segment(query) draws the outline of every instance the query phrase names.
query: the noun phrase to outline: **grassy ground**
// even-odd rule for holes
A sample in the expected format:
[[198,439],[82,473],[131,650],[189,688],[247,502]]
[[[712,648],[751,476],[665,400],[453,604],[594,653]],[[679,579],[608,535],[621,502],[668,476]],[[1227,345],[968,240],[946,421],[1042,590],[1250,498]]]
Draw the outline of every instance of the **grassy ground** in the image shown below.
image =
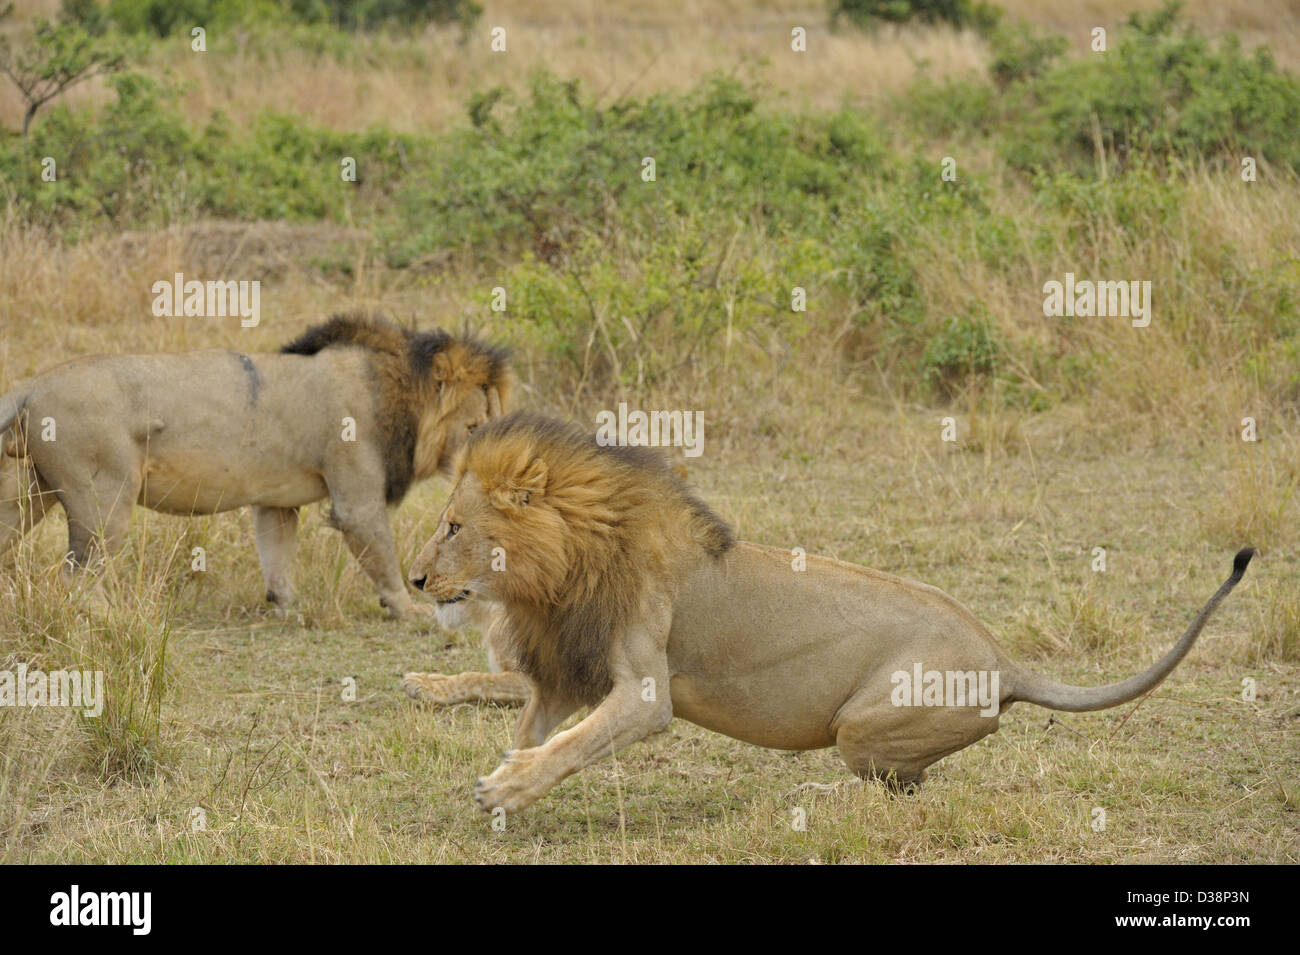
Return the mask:
[[[470,789],[508,743],[515,712],[496,706],[418,709],[397,688],[404,671],[483,669],[486,657],[474,638],[389,622],[338,535],[310,508],[298,563],[301,616],[287,621],[266,613],[248,513],[180,520],[138,511],[129,545],[108,570],[107,607],[57,582],[66,526],[56,513],[0,569],[0,668],[83,666],[107,672],[110,705],[99,721],[55,711],[0,708],[0,862],[52,861],[1296,862],[1300,856],[1300,381],[1287,316],[1294,313],[1300,183],[1282,172],[1249,188],[1211,168],[1185,171],[1170,201],[1126,219],[1128,193],[1083,190],[1062,213],[976,143],[969,166],[988,176],[987,205],[999,219],[924,217],[906,238],[927,320],[959,313],[975,295],[1022,355],[1049,356],[936,396],[887,359],[892,318],[825,290],[798,328],[786,313],[719,331],[665,383],[619,388],[547,356],[537,329],[487,312],[483,302],[516,251],[430,269],[387,270],[371,250],[366,224],[200,223],[146,231],[101,230],[69,242],[56,230],[0,210],[0,388],[74,354],[228,346],[270,350],[340,307],[380,307],[406,320],[475,328],[518,347],[522,405],[586,420],[618,401],[703,412],[706,454],[687,462],[700,493],[748,539],[832,555],[936,584],[970,607],[1018,658],[1059,679],[1091,685],[1128,677],[1163,653],[1229,571],[1232,553],[1249,542],[1262,552],[1186,661],[1147,700],[1103,713],[1059,716],[1023,703],[1004,715],[999,733],[936,764],[920,794],[900,799],[854,781],[833,752],[770,752],[677,722],[665,734],[574,776],[499,832],[472,805]],[[518,56],[505,73],[489,52],[462,49],[452,34],[356,40],[342,61],[288,44],[274,56],[196,58],[159,44],[148,67],[190,81],[183,108],[198,120],[219,106],[238,120],[271,105],[347,131],[379,121],[399,130],[437,131],[488,83],[517,84],[539,62],[616,97],[677,88],[757,55],[763,25],[807,21],[827,54],[769,67],[768,81],[802,110],[870,103],[906,86],[921,66],[936,79],[988,65],[983,40],[944,28],[829,36],[823,9],[768,3],[612,5],[566,2],[488,6],[481,26],[507,21]],[[1061,323],[1042,318],[1040,284],[1075,267],[1160,280],[1157,320],[1139,336],[1123,320]],[[151,281],[177,272],[261,279],[264,323],[249,331],[218,319],[166,320],[149,316]],[[1190,3],[1187,17],[1210,32],[1236,25],[1248,46],[1267,38],[1282,66],[1297,67],[1300,32],[1287,4]],[[1079,38],[1142,4],[1016,3],[1008,10]],[[780,240],[738,212],[717,241],[717,268],[768,270]],[[404,567],[431,532],[446,484],[420,485],[394,515]],[[611,244],[601,263],[639,284],[643,246]],[[1026,394],[1077,357],[1089,367],[1044,381],[1042,407],[998,392],[1012,378]],[[669,328],[624,354],[678,354]],[[1245,415],[1259,421],[1259,441],[1240,440]],[[12,127],[16,101],[0,95],[0,121]],[[955,418],[958,441],[940,441],[942,417]],[[192,547],[206,548],[207,571],[191,572]],[[51,4],[19,3],[19,24]],[[1001,229],[996,246],[981,244],[987,222]],[[1106,548],[1107,570],[1092,570],[1096,547]],[[911,149],[905,124],[887,134]],[[72,98],[106,96],[93,85]]]
[[[999,861],[1296,862],[1298,852],[1300,670],[1296,664],[1296,622],[1274,619],[1279,605],[1293,614],[1300,561],[1293,546],[1266,549],[1186,662],[1149,700],[1105,713],[1057,716],[1023,703],[1005,716],[999,733],[937,764],[919,795],[900,799],[852,780],[832,750],[793,754],[762,750],[677,721],[667,733],[567,781],[500,832],[473,807],[468,790],[507,744],[514,712],[494,705],[422,711],[396,690],[403,671],[482,669],[486,658],[475,642],[386,621],[336,535],[312,517],[302,557],[304,627],[254,611],[260,588],[246,515],[188,521],[141,515],[138,545],[119,561],[122,573],[147,583],[116,597],[103,633],[94,633],[96,616],[69,610],[46,573],[7,583],[0,610],[27,660],[94,659],[124,681],[165,642],[165,686],[158,722],[136,715],[145,766],[105,779],[106,740],[74,719],[33,711],[0,712],[0,740],[8,757],[0,818],[6,861]],[[1162,653],[1225,574],[1251,504],[1232,488],[1247,468],[1266,475],[1264,495],[1297,481],[1295,443],[1144,446],[1088,455],[1072,421],[1044,422],[1046,433],[986,457],[940,445],[933,415],[848,407],[765,440],[717,448],[692,477],[746,537],[826,553],[934,582],[968,604],[1020,658],[1059,678],[1093,684],[1124,677]],[[444,488],[433,482],[414,495],[397,517],[406,562],[430,530]],[[135,614],[142,643],[128,660],[97,644]],[[30,560],[57,554],[63,528],[51,520],[32,543]],[[184,557],[194,540],[207,546],[211,569],[199,579],[186,574]],[[1091,571],[1093,546],[1108,550],[1108,571]],[[820,432],[825,455],[809,456],[806,430]],[[1258,681],[1255,702],[1240,699],[1244,677]],[[1106,811],[1104,832],[1091,827],[1097,807]],[[344,699],[346,677],[356,679],[355,702]],[[807,831],[793,829],[796,810],[806,813]],[[207,828],[192,832],[197,809]],[[1281,634],[1290,647],[1267,648]]]

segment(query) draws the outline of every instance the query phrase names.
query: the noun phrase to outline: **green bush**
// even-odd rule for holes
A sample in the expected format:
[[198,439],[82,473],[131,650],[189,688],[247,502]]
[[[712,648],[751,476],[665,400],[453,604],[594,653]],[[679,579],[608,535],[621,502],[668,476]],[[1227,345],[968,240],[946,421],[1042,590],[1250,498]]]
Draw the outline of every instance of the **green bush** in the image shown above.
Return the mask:
[[1245,154],[1300,170],[1300,80],[1277,70],[1266,49],[1247,56],[1232,35],[1215,45],[1191,28],[1178,26],[1175,4],[1151,15],[1134,14],[1112,49],[1055,66],[1011,86],[1005,102],[1009,121],[1002,136],[1004,156],[1017,168],[1028,169],[1050,165],[1093,165],[1099,141],[1113,161],[1124,165],[1144,156],[1159,163],[1172,156],[1237,164]]
[[208,30],[256,20],[273,22],[284,19],[284,9],[272,0],[109,0],[101,13],[97,5],[83,0],[75,5],[64,4],[65,16],[77,11],[80,16],[105,17],[124,32],[135,34],[148,33],[158,37],[167,37],[177,32],[186,33],[197,26]]
[[915,21],[926,23],[944,22],[959,27],[971,27],[986,31],[996,27],[1003,14],[1002,8],[979,0],[833,0],[831,16],[832,25],[836,24],[843,18],[860,27],[869,27],[878,22],[901,23]]
[[1022,21],[1017,24],[999,29],[992,37],[994,55],[990,67],[990,74],[1000,87],[1004,88],[1015,82],[1031,80],[1042,75],[1058,61],[1068,48],[1068,42],[1064,36],[1041,33]]
[[236,25],[304,23],[329,25],[344,30],[372,30],[384,27],[409,29],[427,24],[458,24],[467,28],[475,23],[483,10],[476,0],[107,0],[106,4],[92,0],[62,0],[62,18],[96,28],[110,22],[129,34],[149,33],[164,38],[178,32],[186,33],[194,27],[212,28]]
[[[5,184],[13,200],[61,223],[91,225],[96,221],[139,222],[156,221],[180,189],[195,137],[171,105],[175,95],[147,76],[125,72],[109,79],[117,97],[91,121],[85,109],[55,108],[34,125],[29,136],[0,140],[0,167],[6,171]],[[43,158],[55,159],[57,178],[53,183],[41,179]]]
[[310,23],[329,23],[346,30],[371,30],[384,26],[406,28],[427,23],[444,24],[459,24],[467,28],[475,23],[482,13],[482,6],[474,0],[287,0],[289,9],[298,20]]
[[[878,179],[887,160],[882,135],[865,117],[848,111],[811,118],[757,110],[758,93],[735,80],[714,77],[686,94],[658,96],[601,107],[585,99],[577,83],[539,74],[533,78],[527,99],[520,103],[496,90],[470,101],[471,125],[443,139],[441,157],[428,178],[409,178],[400,198],[405,259],[439,249],[462,248],[481,256],[526,248],[544,261],[554,262],[587,237],[615,243],[625,229],[654,231],[656,224],[695,210],[726,210],[727,219],[743,216],[763,228],[810,232],[827,227],[853,198],[850,182]],[[642,178],[647,158],[654,160],[655,181]]]
[[[56,108],[32,127],[30,136],[0,138],[0,183],[18,207],[69,229],[89,230],[105,220],[119,227],[166,224],[202,216],[247,220],[266,219],[346,221],[357,207],[371,210],[385,204],[403,174],[404,156],[427,156],[429,144],[382,130],[350,135],[312,126],[292,117],[265,112],[247,130],[237,132],[219,112],[197,131],[181,115],[175,102],[180,91],[138,73],[124,73],[109,79],[117,97],[96,114],[86,108]],[[357,159],[357,182],[343,181],[341,162],[345,156]],[[46,182],[40,177],[45,156],[56,160],[57,181]],[[419,175],[418,162],[409,172]]]
[[949,316],[944,322],[940,331],[928,343],[922,357],[925,379],[944,396],[950,398],[964,385],[974,380],[982,380],[997,374],[1000,359],[1006,347],[994,323],[982,303],[972,302],[965,314]]
[[991,83],[982,84],[965,77],[938,83],[923,78],[894,105],[898,115],[924,136],[982,135],[993,139],[1000,155],[1015,172],[1060,169],[1096,174],[1099,145],[1105,154],[1108,175],[1135,162],[1164,168],[1170,159],[1236,166],[1245,155],[1300,172],[1300,78],[1278,69],[1264,47],[1248,55],[1231,34],[1215,43],[1180,21],[1176,2],[1150,14],[1133,14],[1105,52],[1088,52],[1065,59],[1066,39],[1033,31],[1023,24],[996,30],[992,36]]

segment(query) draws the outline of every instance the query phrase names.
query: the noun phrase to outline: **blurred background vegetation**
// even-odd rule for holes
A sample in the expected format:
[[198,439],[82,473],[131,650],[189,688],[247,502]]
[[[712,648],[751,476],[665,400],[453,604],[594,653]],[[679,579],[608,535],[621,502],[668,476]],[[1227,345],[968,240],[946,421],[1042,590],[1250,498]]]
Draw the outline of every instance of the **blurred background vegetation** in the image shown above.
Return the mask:
[[[1125,17],[1103,52],[982,3],[840,0],[819,14],[838,41],[887,43],[900,24],[945,24],[985,47],[983,70],[940,76],[923,65],[904,83],[873,100],[812,109],[782,91],[776,65],[706,71],[680,89],[615,92],[537,64],[510,83],[484,83],[463,95],[458,118],[400,130],[366,109],[347,127],[276,106],[198,111],[185,104],[194,83],[167,66],[170,57],[246,58],[273,64],[289,47],[312,61],[363,72],[379,57],[404,57],[423,70],[445,49],[487,44],[490,24],[473,1],[66,0],[50,22],[37,18],[6,31],[0,61],[45,77],[100,73],[97,95],[42,103],[29,129],[0,132],[0,184],[10,219],[74,242],[91,235],[207,221],[329,223],[361,228],[378,267],[437,273],[508,289],[512,330],[590,389],[644,388],[715,375],[720,339],[752,338],[766,352],[833,354],[871,367],[876,386],[911,400],[942,402],[986,393],[1031,412],[1091,392],[1108,376],[1131,372],[1116,350],[1132,351],[1132,331],[1113,319],[1043,319],[1040,286],[1068,270],[1093,278],[1153,280],[1156,317],[1143,347],[1173,346],[1190,373],[1230,347],[1250,384],[1293,410],[1300,399],[1300,318],[1294,245],[1262,258],[1216,231],[1204,208],[1214,193],[1252,217],[1251,202],[1280,193],[1294,210],[1300,154],[1300,82],[1261,45],[1248,50],[1232,35],[1209,37],[1170,5]],[[771,60],[820,53],[792,53],[787,30],[772,31]],[[311,263],[325,273],[348,271],[355,249]],[[438,51],[409,36],[423,30],[454,40]],[[206,53],[191,52],[191,24],[204,26]],[[58,181],[42,181],[42,157],[57,158]],[[795,285],[807,290],[807,312],[790,310]],[[356,183],[339,175],[344,156],[356,158]],[[640,177],[643,157],[656,160],[656,182]],[[1244,157],[1254,159],[1257,182],[1241,181]],[[945,156],[955,160],[956,181],[939,177]],[[1189,383],[1164,380],[1170,401]]]

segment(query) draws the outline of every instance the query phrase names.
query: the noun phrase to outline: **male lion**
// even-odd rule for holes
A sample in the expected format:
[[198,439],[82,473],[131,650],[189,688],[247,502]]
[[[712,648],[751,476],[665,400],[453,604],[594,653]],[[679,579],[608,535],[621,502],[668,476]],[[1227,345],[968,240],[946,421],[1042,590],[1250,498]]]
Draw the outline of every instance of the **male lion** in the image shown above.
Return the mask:
[[449,466],[455,451],[475,427],[501,415],[510,398],[511,378],[505,353],[481,342],[436,331],[413,334],[379,318],[350,313],[313,327],[276,353],[248,355],[232,350],[75,358],[19,384],[0,399],[0,442],[11,461],[0,475],[0,554],[43,517],[56,500],[63,505],[69,522],[70,572],[115,549],[123,538],[135,503],[169,514],[210,514],[252,504],[257,546],[267,586],[266,599],[282,607],[294,599],[291,575],[299,507],[329,496],[333,521],[377,588],[383,605],[397,618],[416,610],[402,578],[386,508],[401,501],[411,484]]
[[479,630],[487,649],[489,672],[464,672],[450,675],[414,672],[405,674],[401,687],[408,696],[425,703],[447,706],[459,703],[484,701],[507,705],[524,705],[532,694],[532,683],[523,674],[507,669],[511,656],[507,617],[501,605],[482,597],[438,603],[435,607],[437,624],[444,631],[457,631],[468,627]]
[[[924,767],[996,730],[999,714],[1017,700],[1069,711],[1097,710],[1130,701],[1154,688],[1187,653],[1216,606],[1242,577],[1254,550],[1238,552],[1232,572],[1174,647],[1146,671],[1122,682],[1093,689],[1064,685],[1015,665],[981,624],[952,598],[930,586],[831,559],[809,556],[804,571],[794,570],[788,551],[735,540],[728,526],[688,491],[660,454],[641,448],[602,447],[575,426],[514,413],[480,429],[457,458],[455,484],[437,530],[412,566],[412,583],[444,606],[474,597],[499,603],[514,665],[534,686],[502,764],[474,788],[480,809],[522,810],[581,767],[666,727],[674,715],[751,743],[792,751],[836,745],[852,771],[905,787],[919,783]],[[583,704],[594,708],[579,724],[547,741],[552,730]]]

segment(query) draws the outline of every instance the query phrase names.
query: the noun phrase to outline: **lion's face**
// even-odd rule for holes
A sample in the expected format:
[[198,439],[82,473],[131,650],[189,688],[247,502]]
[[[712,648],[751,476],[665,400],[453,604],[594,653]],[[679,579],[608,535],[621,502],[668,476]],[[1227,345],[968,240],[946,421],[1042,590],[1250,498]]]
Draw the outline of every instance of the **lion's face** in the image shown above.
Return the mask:
[[[461,380],[438,380],[436,399],[425,414],[421,425],[416,454],[416,474],[421,477],[448,472],[454,459],[477,428],[503,414],[505,403],[500,389],[492,384],[484,386],[468,384]],[[441,363],[435,361],[435,375],[441,370]],[[454,375],[455,371],[442,371],[443,374]]]
[[442,514],[435,533],[422,549],[411,567],[411,584],[437,602],[439,622],[451,630],[461,623],[466,609],[463,605],[473,599],[500,599],[493,567],[493,549],[499,545],[489,534],[491,507],[476,476],[467,473],[456,485]]
[[445,470],[476,428],[486,423],[493,415],[489,402],[487,388],[477,387],[467,391],[439,421],[439,427],[445,437],[439,458],[440,470]]

